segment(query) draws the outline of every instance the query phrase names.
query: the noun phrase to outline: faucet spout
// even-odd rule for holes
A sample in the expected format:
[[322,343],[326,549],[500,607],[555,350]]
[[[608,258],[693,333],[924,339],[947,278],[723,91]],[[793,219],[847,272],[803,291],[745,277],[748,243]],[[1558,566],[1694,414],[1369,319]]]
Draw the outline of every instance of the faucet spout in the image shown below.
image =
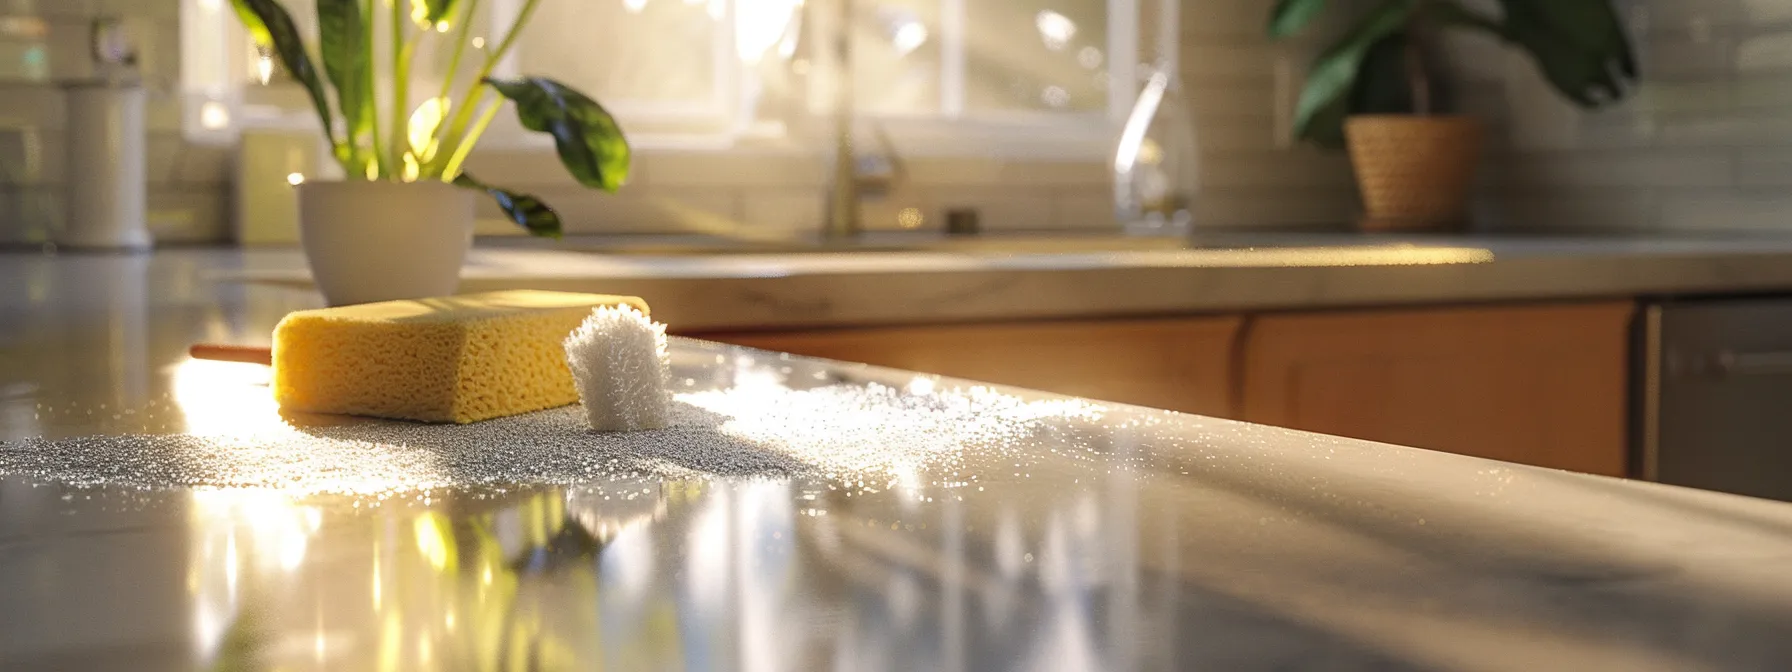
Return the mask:
[[863,231],[860,210],[859,179],[856,154],[853,144],[853,123],[856,112],[853,70],[853,30],[855,15],[854,0],[833,0],[829,3],[836,11],[832,25],[832,83],[834,93],[833,108],[833,155],[822,236],[826,239],[848,239],[858,237]]

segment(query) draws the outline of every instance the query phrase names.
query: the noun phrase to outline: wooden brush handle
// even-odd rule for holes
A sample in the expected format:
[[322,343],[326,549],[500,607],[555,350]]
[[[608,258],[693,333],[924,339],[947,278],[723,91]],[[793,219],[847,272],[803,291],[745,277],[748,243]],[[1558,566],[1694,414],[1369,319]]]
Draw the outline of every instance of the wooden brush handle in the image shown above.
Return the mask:
[[272,366],[271,348],[260,346],[248,346],[200,343],[192,345],[189,349],[189,355],[195,359],[248,363]]

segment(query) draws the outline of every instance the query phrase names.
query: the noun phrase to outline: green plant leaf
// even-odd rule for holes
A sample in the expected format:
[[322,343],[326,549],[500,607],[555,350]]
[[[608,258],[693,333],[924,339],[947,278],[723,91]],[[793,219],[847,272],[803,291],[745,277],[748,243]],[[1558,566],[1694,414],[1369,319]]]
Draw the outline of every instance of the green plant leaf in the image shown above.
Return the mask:
[[456,186],[485,192],[492,197],[510,220],[526,229],[531,235],[552,238],[560,238],[562,234],[562,221],[557,213],[540,199],[535,196],[488,185],[463,172],[451,182]]
[[288,73],[301,83],[307,90],[321,121],[326,137],[333,146],[337,146],[331,112],[324,87],[305,48],[304,43],[289,13],[275,0],[231,0],[237,15],[257,44],[272,49]]
[[425,7],[424,16],[426,21],[432,25],[451,17],[460,4],[461,0],[412,0]]
[[1284,38],[1294,35],[1307,26],[1325,8],[1326,0],[1279,0],[1272,11],[1268,29],[1269,35],[1273,38]]
[[1294,122],[1295,135],[1308,138],[1312,125],[1319,114],[1346,96],[1354,86],[1363,60],[1372,46],[1387,36],[1404,28],[1421,0],[1387,0],[1365,16],[1336,44],[1320,56],[1311,70],[1297,103]]
[[336,92],[337,103],[346,123],[344,144],[339,146],[339,156],[351,176],[365,175],[367,163],[371,160],[362,149],[362,138],[371,134],[375,120],[373,84],[368,76],[372,55],[369,51],[368,30],[358,0],[316,0],[319,23],[320,53],[326,73]]
[[1615,102],[1628,94],[1638,78],[1638,68],[1630,40],[1618,15],[1608,0],[1501,0],[1505,13],[1506,37],[1530,53],[1545,76],[1565,97],[1582,106],[1591,108]]
[[552,135],[562,162],[575,179],[585,186],[614,192],[626,181],[630,166],[630,148],[620,128],[612,116],[594,100],[563,84],[548,78],[531,77],[512,80],[485,79],[501,94],[516,104],[520,122],[527,129]]
[[[1405,32],[1397,32],[1377,41],[1366,53],[1355,85],[1348,96],[1349,114],[1413,114],[1416,108],[1408,61],[1409,34]],[[1427,73],[1433,93],[1439,92],[1438,82]]]
[[[1344,122],[1352,114],[1408,114],[1414,111],[1413,91],[1407,78],[1405,55],[1407,35],[1403,32],[1390,35],[1374,44],[1365,55],[1355,83],[1346,96],[1342,96],[1316,114],[1300,139],[1325,149],[1343,149],[1345,145]],[[1433,91],[1439,88],[1433,81]]]

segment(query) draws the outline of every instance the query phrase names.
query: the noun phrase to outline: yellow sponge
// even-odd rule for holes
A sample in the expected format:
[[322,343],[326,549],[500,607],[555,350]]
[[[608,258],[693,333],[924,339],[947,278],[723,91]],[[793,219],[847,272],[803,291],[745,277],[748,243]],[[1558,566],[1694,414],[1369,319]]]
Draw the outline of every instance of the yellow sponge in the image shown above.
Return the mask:
[[428,299],[385,302],[297,312],[287,315],[275,328],[273,352],[275,398],[283,408],[307,412],[352,414],[423,421],[465,423],[566,405],[579,401],[564,353],[563,341],[597,306],[630,305],[646,313],[647,303],[636,297],[538,291],[506,291]]

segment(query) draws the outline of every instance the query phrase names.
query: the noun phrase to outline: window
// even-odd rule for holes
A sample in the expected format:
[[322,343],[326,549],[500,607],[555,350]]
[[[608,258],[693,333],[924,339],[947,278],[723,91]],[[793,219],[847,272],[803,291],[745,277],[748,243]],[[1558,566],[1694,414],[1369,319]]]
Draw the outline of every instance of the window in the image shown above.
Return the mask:
[[[906,154],[1066,155],[1093,159],[1108,151],[1114,127],[1123,120],[1136,92],[1138,11],[1136,0],[852,0],[853,96],[859,133],[876,131]],[[830,85],[843,0],[603,0],[540,0],[526,34],[499,69],[499,74],[529,73],[555,77],[592,94],[613,109],[640,148],[814,147],[825,136],[838,89]],[[189,102],[189,133],[202,138],[242,126],[310,124],[304,92],[272,70],[275,64],[255,52],[231,17],[227,0],[183,0],[185,87]],[[484,0],[473,33],[494,42],[489,26],[507,26],[527,0]],[[521,132],[510,115],[501,115],[485,141],[494,145],[545,143],[546,139]],[[426,51],[419,54],[419,73],[438,84],[449,59]],[[314,33],[312,0],[285,0],[306,34]]]

